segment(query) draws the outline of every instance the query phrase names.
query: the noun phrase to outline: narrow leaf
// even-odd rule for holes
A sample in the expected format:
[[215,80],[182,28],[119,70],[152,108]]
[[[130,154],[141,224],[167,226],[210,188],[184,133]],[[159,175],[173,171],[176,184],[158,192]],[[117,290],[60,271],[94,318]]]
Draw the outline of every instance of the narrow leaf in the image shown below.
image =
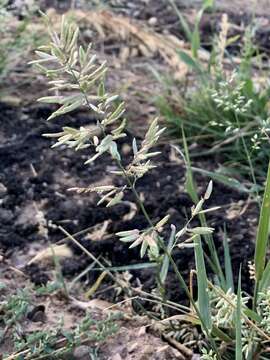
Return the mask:
[[239,272],[238,284],[237,299],[236,318],[236,349],[235,360],[242,360],[242,335],[241,310],[242,301],[241,296],[241,266]]
[[[160,281],[163,286],[166,280],[169,267],[169,259],[168,255],[165,254],[164,256],[162,265],[160,273]],[[167,251],[170,255],[172,250],[172,249],[174,241],[175,241],[175,235],[176,229],[174,225],[172,225],[171,228],[171,232],[169,240],[167,247]]]
[[[119,266],[111,267],[106,267],[106,270],[109,271],[124,271],[137,270],[149,268],[157,267],[157,263],[155,262],[151,263],[140,263],[136,264]],[[102,268],[93,268],[89,271],[101,271],[104,269]]]
[[270,262],[269,260],[263,272],[261,280],[259,286],[259,290],[261,291],[270,287]]
[[202,173],[200,174],[205,175],[209,177],[213,180],[215,180],[231,188],[233,188],[241,192],[248,193],[251,191],[248,189],[242,184],[237,180],[233,178],[222,174],[217,172],[213,172],[198,168],[194,167],[192,167],[192,170],[195,172]]
[[264,270],[265,266],[266,256],[268,241],[269,230],[270,218],[270,163],[269,161],[268,170],[266,184],[264,194],[260,215],[259,224],[257,234],[255,252],[255,264],[256,280],[258,284],[262,277]]
[[180,21],[182,27],[188,40],[191,41],[192,37],[192,35],[191,31],[187,22],[179,10],[174,1],[175,0],[169,0],[172,6]]
[[197,272],[198,284],[198,306],[201,317],[205,325],[210,332],[212,328],[212,323],[210,303],[209,297],[208,286],[208,281],[207,276],[204,259],[203,251],[200,237],[199,235],[194,238],[195,248],[194,246],[195,252],[196,268]]
[[202,73],[203,71],[203,70],[198,62],[198,61],[188,54],[186,52],[179,50],[177,52],[181,60],[189,67],[199,73]]
[[223,246],[224,252],[225,270],[225,276],[226,280],[227,290],[231,289],[233,292],[234,290],[233,275],[232,270],[232,266],[230,254],[229,250],[228,241],[226,230],[226,227],[224,230]]

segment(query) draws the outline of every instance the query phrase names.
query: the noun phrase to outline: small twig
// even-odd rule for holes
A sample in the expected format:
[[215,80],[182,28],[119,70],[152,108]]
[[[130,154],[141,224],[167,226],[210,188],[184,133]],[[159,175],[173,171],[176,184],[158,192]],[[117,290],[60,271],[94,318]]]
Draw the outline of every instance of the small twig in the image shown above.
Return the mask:
[[248,123],[244,128],[239,130],[235,135],[213,146],[211,150],[209,150],[209,154],[213,153],[217,150],[225,145],[227,145],[242,137],[242,136],[246,136],[252,134],[246,132],[255,125],[255,122],[250,122],[252,123]]
[[191,359],[193,355],[193,351],[189,349],[184,345],[180,343],[176,340],[174,339],[170,336],[166,334],[163,334],[164,339],[168,342],[179,351],[182,356],[183,354],[183,359],[186,360]]

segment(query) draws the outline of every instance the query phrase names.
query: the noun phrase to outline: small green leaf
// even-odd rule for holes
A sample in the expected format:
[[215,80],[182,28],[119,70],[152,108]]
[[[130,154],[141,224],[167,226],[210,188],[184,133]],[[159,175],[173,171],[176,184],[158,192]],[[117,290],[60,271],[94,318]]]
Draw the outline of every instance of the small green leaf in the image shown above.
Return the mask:
[[98,95],[99,97],[103,97],[105,94],[105,86],[103,81],[99,84],[98,91]]
[[80,46],[79,49],[79,59],[81,67],[83,67],[86,59],[86,54],[82,46]]

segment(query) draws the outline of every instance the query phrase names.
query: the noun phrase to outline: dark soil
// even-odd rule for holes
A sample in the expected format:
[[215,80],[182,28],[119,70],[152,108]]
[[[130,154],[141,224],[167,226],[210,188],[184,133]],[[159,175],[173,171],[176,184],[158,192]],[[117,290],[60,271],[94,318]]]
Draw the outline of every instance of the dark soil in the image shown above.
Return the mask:
[[[116,178],[110,180],[108,172],[115,167],[107,156],[92,166],[84,166],[84,161],[89,155],[86,151],[78,152],[68,149],[51,149],[49,140],[41,136],[44,133],[58,131],[64,123],[70,126],[90,125],[94,120],[82,112],[58,120],[52,123],[44,121],[51,112],[50,108],[42,106],[32,106],[19,109],[1,103],[0,108],[0,179],[1,186],[0,197],[0,246],[5,257],[14,256],[20,250],[27,254],[31,243],[47,244],[58,241],[64,237],[57,225],[62,226],[72,234],[110,219],[106,235],[102,240],[91,241],[91,231],[78,237],[79,241],[96,256],[103,256],[115,266],[135,264],[142,261],[139,256],[138,249],[129,250],[127,245],[119,241],[113,234],[118,231],[148,226],[139,210],[131,220],[125,220],[130,208],[129,204],[119,205],[112,208],[98,207],[94,196],[82,196],[66,191],[71,187],[103,182],[107,179],[115,182],[120,180]],[[246,195],[226,187],[216,182],[208,207],[221,205],[222,209],[208,215],[208,224],[216,229],[214,237],[216,246],[222,258],[222,231],[225,222],[229,238],[234,274],[238,273],[240,263],[242,263],[243,273],[242,285],[245,290],[250,291],[252,286],[249,276],[247,264],[253,255],[254,249],[255,229],[258,213],[255,205],[249,205],[242,217],[238,213],[248,201]],[[145,198],[145,206],[152,219],[156,221],[167,214],[171,214],[171,221],[180,229],[187,219],[192,203],[184,190],[185,173],[183,165],[179,164],[171,155],[171,149],[168,144],[160,148],[164,152],[157,160],[158,167],[138,182],[138,190]],[[75,256],[71,259],[65,260],[63,264],[63,272],[65,276],[73,276],[86,268],[90,261],[82,252],[70,244],[74,250]],[[187,281],[190,270],[194,267],[193,249],[176,250],[174,255],[178,268]],[[149,291],[155,287],[155,271],[150,269],[132,271],[132,284],[138,287],[138,278],[143,285],[144,290]],[[179,302],[185,301],[185,296],[172,272],[168,276],[167,286],[169,298]],[[48,276],[45,268],[36,265],[28,267],[28,273],[34,283],[46,283]],[[214,169],[217,159],[212,158],[194,165],[198,167]],[[197,177],[199,192],[204,192],[209,179]],[[41,212],[46,220],[45,228],[48,232],[48,236],[43,232],[36,212]],[[131,134],[121,145],[122,149],[129,157]],[[102,294],[103,298],[115,301],[115,292],[107,291]],[[91,272],[89,281],[92,285],[99,272]],[[126,201],[135,202],[131,195],[126,194]]]

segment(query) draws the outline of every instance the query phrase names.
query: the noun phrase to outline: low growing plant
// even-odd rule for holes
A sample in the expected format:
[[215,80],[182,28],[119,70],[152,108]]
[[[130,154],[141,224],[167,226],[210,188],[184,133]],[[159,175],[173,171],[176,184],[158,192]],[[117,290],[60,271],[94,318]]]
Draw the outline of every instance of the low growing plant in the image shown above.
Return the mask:
[[62,320],[55,326],[38,331],[30,332],[24,332],[24,324],[30,313],[34,303],[33,299],[35,294],[31,289],[20,289],[14,294],[6,297],[0,304],[0,309],[1,313],[0,320],[5,330],[1,333],[0,342],[4,341],[11,335],[11,342],[14,344],[15,352],[11,354],[6,354],[4,358],[7,360],[46,359],[63,359],[70,356],[74,349],[84,344],[89,346],[89,359],[90,355],[98,352],[99,345],[118,330],[117,320],[120,320],[122,315],[119,313],[110,314],[102,319],[97,320],[93,318],[90,313],[86,313],[85,317],[78,323],[74,329],[68,330],[63,330],[63,325]]
[[[268,321],[269,279],[270,264],[266,259],[269,218],[269,200],[270,170],[269,170],[258,230],[254,260],[255,272],[255,287],[254,294],[244,294],[241,288],[241,271],[237,291],[234,291],[228,245],[224,240],[225,271],[221,268],[212,237],[213,229],[207,226],[205,214],[213,209],[204,209],[205,201],[212,195],[212,181],[208,186],[203,197],[199,198],[197,194],[188,152],[187,143],[184,136],[184,156],[187,168],[187,189],[194,202],[190,218],[184,227],[179,229],[171,223],[169,238],[163,228],[169,224],[169,216],[155,220],[151,219],[136,189],[136,182],[154,167],[153,159],[159,152],[153,150],[164,130],[160,128],[157,119],[153,120],[142,142],[138,143],[137,139],[132,140],[133,157],[127,165],[118,147],[118,140],[126,136],[125,102],[119,102],[118,95],[107,92],[105,82],[107,67],[105,62],[100,63],[96,56],[92,54],[91,44],[85,49],[79,42],[79,28],[63,16],[60,35],[53,30],[49,20],[45,15],[51,40],[49,44],[39,48],[36,52],[39,59],[32,62],[48,77],[51,95],[40,99],[40,102],[58,104],[59,108],[52,113],[48,120],[52,120],[57,117],[71,112],[83,106],[96,116],[96,129],[83,127],[78,129],[64,126],[60,132],[44,135],[57,140],[53,147],[64,145],[77,151],[87,149],[89,157],[85,164],[91,167],[91,163],[106,154],[110,156],[119,169],[110,172],[122,178],[122,185],[97,185],[84,188],[72,188],[79,193],[97,193],[100,197],[99,205],[104,203],[109,208],[122,202],[127,192],[131,191],[141,212],[146,218],[148,225],[144,230],[133,229],[116,233],[121,242],[126,242],[130,248],[139,247],[141,257],[147,256],[156,265],[159,281],[158,286],[163,290],[169,266],[175,271],[179,284],[185,291],[191,303],[189,310],[180,304],[173,305],[185,314],[185,320],[196,326],[200,325],[205,338],[205,347],[201,349],[203,359],[242,359],[267,358],[270,338]],[[190,291],[178,269],[174,260],[174,249],[179,248],[184,249],[190,246],[194,247],[198,283],[197,296]],[[208,277],[205,261],[209,263],[216,276],[216,282],[212,283]],[[195,217],[199,217],[202,226],[194,227],[192,221]],[[240,106],[248,108],[249,104],[244,99]],[[208,251],[203,251],[202,240],[207,244]]]

